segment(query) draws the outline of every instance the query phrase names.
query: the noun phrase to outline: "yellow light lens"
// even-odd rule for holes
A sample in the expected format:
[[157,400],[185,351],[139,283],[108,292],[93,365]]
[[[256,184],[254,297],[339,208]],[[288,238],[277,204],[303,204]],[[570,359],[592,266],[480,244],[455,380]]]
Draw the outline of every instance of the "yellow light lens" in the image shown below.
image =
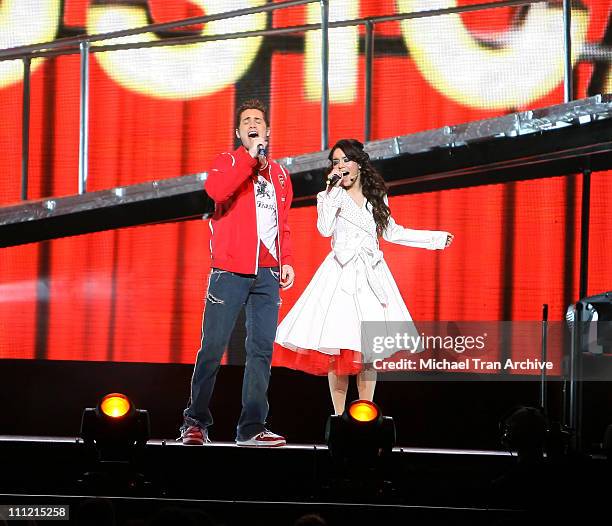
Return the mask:
[[104,397],[100,405],[102,412],[106,415],[113,418],[119,418],[127,414],[130,409],[131,405],[128,399],[125,395],[118,393],[111,393]]
[[358,401],[351,404],[349,408],[349,413],[352,418],[357,421],[362,422],[370,422],[376,419],[379,415],[379,411],[375,404],[371,402],[367,401]]

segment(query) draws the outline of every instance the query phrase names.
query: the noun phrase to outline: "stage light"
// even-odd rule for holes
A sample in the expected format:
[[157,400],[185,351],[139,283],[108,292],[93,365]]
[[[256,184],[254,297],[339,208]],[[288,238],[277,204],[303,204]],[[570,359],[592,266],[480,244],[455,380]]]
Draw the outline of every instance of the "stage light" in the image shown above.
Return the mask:
[[326,430],[326,441],[332,456],[366,461],[390,453],[395,442],[395,426],[392,418],[383,416],[379,408],[375,403],[365,400],[358,400],[351,403],[341,416],[333,415],[329,417]]
[[113,392],[104,396],[94,408],[85,408],[82,417],[80,435],[84,442],[87,454],[83,456],[84,461],[83,470],[78,482],[86,491],[90,491],[94,494],[146,494],[152,487],[151,479],[146,474],[145,449],[144,447],[150,436],[150,424],[148,411],[137,409],[135,405],[125,394]]
[[567,400],[564,400],[568,407],[566,428],[572,431],[572,447],[578,451],[583,448],[582,437],[583,388],[585,380],[598,379],[609,381],[611,376],[609,357],[612,353],[612,291],[582,298],[574,305],[569,306],[566,313],[566,318],[571,334],[571,348],[568,362],[567,380],[568,388],[563,391],[567,393]]
[[81,424],[81,437],[86,444],[95,446],[101,455],[124,456],[135,446],[144,446],[150,436],[150,425],[148,411],[137,409],[126,395],[119,393],[110,393],[103,397],[95,408],[86,408],[83,413]]
[[519,406],[513,410],[504,418],[500,421],[501,439],[502,445],[508,449],[516,451],[520,461],[538,461],[542,459],[547,442],[547,437],[549,429],[548,421],[542,411],[538,408],[523,406]]
[[105,396],[100,403],[100,410],[106,415],[112,418],[120,418],[127,414],[133,407],[128,398],[124,395],[120,393],[112,393]]
[[394,491],[395,467],[391,461],[391,454],[396,438],[394,419],[383,415],[380,409],[375,403],[364,400],[357,400],[348,405],[343,414],[330,416],[327,422],[326,437],[329,453],[329,465],[323,470],[329,477],[324,485],[334,496],[342,495],[352,498],[369,498],[373,496],[380,496]]
[[[573,334],[575,327],[580,327],[579,335],[580,337],[580,351],[592,354],[612,354],[612,292],[607,292],[581,299],[574,305],[570,305],[566,312],[566,319],[569,327]],[[578,305],[580,308],[580,319],[576,321],[576,313]]]
[[349,407],[348,411],[350,416],[355,420],[361,422],[370,422],[374,420],[378,417],[380,413],[377,406],[373,402],[367,401],[360,401],[353,402]]

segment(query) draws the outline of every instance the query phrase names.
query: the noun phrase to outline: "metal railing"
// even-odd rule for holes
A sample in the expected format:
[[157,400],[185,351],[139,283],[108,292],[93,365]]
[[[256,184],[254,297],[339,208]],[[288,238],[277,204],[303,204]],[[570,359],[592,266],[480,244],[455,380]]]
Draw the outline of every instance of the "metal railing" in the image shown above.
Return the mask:
[[[338,21],[329,21],[329,0],[287,0],[287,1],[211,15],[206,15],[105,33],[64,38],[50,42],[21,46],[0,50],[0,61],[21,59],[23,63],[23,107],[21,199],[27,200],[29,152],[30,89],[31,59],[36,58],[75,54],[80,54],[81,66],[80,86],[79,159],[78,191],[80,195],[87,191],[88,159],[89,58],[91,53],[162,46],[168,46],[261,36],[267,36],[321,30],[321,150],[328,149],[329,133],[329,28],[365,26],[365,63],[364,142],[371,140],[372,120],[372,95],[374,36],[376,25],[381,23],[507,7],[543,3],[548,0],[505,0],[448,8]],[[158,31],[165,31],[187,26],[299,6],[319,2],[322,22],[297,26],[213,35],[194,35],[166,38],[157,41],[114,44],[91,46],[91,43]],[[566,103],[573,99],[572,84],[572,64],[570,31],[571,23],[571,0],[563,0],[565,69],[564,76],[564,98]]]

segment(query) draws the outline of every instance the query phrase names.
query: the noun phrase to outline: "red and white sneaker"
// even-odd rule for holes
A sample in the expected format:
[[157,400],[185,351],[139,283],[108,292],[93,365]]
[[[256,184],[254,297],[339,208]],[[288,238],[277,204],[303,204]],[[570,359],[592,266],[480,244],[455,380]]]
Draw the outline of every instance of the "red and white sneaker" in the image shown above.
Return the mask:
[[236,440],[236,444],[239,446],[254,447],[278,447],[286,445],[286,439],[283,437],[268,430],[264,430],[250,439],[244,440]]
[[198,426],[193,425],[188,427],[183,431],[179,440],[182,440],[183,445],[202,445],[205,443],[210,443],[208,436],[207,431]]

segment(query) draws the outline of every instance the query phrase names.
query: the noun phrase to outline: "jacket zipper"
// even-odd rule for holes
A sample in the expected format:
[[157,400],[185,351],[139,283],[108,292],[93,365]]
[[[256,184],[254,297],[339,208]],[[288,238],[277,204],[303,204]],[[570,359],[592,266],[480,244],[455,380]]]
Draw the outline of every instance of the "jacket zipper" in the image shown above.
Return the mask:
[[[269,181],[273,188],[275,193],[275,200],[277,204],[275,211],[277,223],[277,235],[276,242],[278,254],[279,272],[279,283],[282,272],[282,269],[280,231],[279,214],[278,208],[279,208],[277,196],[277,190],[274,184],[271,168],[271,163],[269,163],[268,168]],[[255,276],[258,272],[259,252],[261,242],[259,231],[259,225],[257,219],[257,202],[254,188],[254,195],[256,214],[257,243],[256,259],[255,266]],[[257,177],[259,177],[259,171],[257,171]],[[282,193],[280,196],[282,201]]]
[[253,192],[255,207],[256,216],[255,218],[256,222],[257,240],[256,256],[255,263],[255,275],[257,276],[258,272],[259,252],[261,241],[259,231],[259,225],[257,213],[257,205],[256,192],[255,187],[258,181],[259,174],[259,170],[257,170],[257,180],[254,184],[253,188]]
[[[278,256],[279,270],[279,284],[282,274],[282,270],[281,247],[281,226],[279,220],[279,201],[276,197],[276,188],[275,190],[275,200],[277,204],[276,208],[277,230],[277,236],[276,240]],[[271,184],[272,184],[274,188],[273,177],[271,170],[271,164],[270,167],[269,172]],[[282,204],[282,192],[280,196]]]

